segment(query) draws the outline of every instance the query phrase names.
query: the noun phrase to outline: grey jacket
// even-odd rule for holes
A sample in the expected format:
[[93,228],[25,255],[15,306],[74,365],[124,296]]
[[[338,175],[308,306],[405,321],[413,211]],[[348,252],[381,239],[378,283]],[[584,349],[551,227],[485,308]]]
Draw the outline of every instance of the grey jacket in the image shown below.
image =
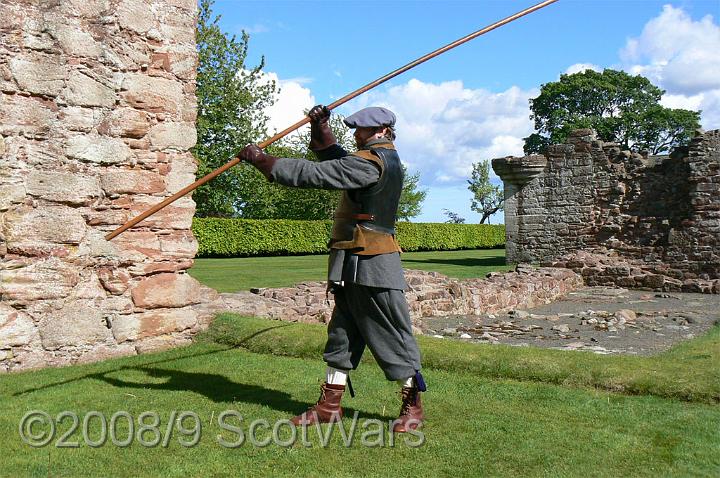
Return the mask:
[[[321,162],[308,161],[304,159],[282,158],[276,162],[271,172],[271,178],[276,182],[287,186],[307,188],[336,189],[342,190],[363,188],[376,183],[380,178],[380,168],[370,161],[351,155],[337,144],[316,153]],[[399,253],[383,254],[372,256],[354,255],[342,250],[331,250],[328,268],[328,281],[336,283],[353,282],[365,286],[403,290],[407,288],[400,259]]]

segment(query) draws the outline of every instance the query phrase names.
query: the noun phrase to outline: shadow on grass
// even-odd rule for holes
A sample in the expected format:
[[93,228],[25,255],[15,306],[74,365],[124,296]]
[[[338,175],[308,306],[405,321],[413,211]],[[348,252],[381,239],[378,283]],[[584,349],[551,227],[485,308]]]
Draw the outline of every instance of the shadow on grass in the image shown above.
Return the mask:
[[[115,387],[173,391],[190,392],[202,395],[216,403],[226,403],[239,402],[250,404],[265,405],[277,411],[285,412],[290,415],[297,415],[306,410],[310,404],[292,399],[288,393],[270,389],[261,386],[234,382],[221,375],[204,373],[186,372],[170,369],[139,367],[129,367],[124,370],[136,370],[144,373],[152,379],[166,378],[165,383],[149,383],[145,381],[130,381],[117,378],[108,377],[106,372],[86,377],[103,381]],[[388,418],[380,415],[358,412],[361,417],[384,420]],[[355,410],[351,408],[343,407],[346,414],[353,415]]]
[[423,259],[403,259],[402,263],[423,263],[444,264],[471,267],[487,267],[506,266],[505,257],[500,257],[474,258],[459,258],[439,259],[435,258]]
[[[14,397],[87,379],[100,380],[117,387],[192,392],[200,394],[217,403],[230,402],[241,402],[251,404],[266,405],[272,409],[294,415],[304,412],[310,404],[292,399],[289,394],[255,385],[236,383],[221,375],[204,373],[185,372],[177,370],[157,368],[152,366],[172,363],[181,360],[211,355],[242,347],[253,338],[276,329],[296,325],[292,323],[285,323],[256,331],[240,339],[231,346],[226,346],[221,349],[203,352],[185,353],[180,349],[171,352],[177,356],[155,360],[150,357],[143,361],[141,356],[131,357],[141,362],[130,365],[126,365],[99,372],[89,373],[69,379],[27,389],[13,394]],[[167,381],[161,383],[135,382],[107,376],[107,375],[125,371],[139,371],[154,379],[167,377]],[[358,410],[359,416],[386,421],[387,417],[376,414],[365,413]],[[353,415],[356,409],[343,407],[346,414]]]
[[[118,372],[124,370],[131,370],[152,365],[167,364],[179,360],[217,354],[235,348],[242,347],[250,340],[262,334],[277,328],[286,327],[292,325],[292,323],[287,323],[258,330],[243,338],[231,346],[227,346],[221,349],[205,352],[183,353],[183,349],[177,349],[173,351],[179,354],[170,358],[166,358],[158,360],[152,360],[151,356],[147,357],[147,360],[143,360],[143,356],[136,356],[132,358],[139,360],[140,364],[125,365],[99,373],[90,373],[73,378],[48,384],[27,389],[13,394],[13,396],[17,396],[71,383],[88,378],[95,378],[97,375]],[[130,357],[125,357],[118,360],[126,360]]]

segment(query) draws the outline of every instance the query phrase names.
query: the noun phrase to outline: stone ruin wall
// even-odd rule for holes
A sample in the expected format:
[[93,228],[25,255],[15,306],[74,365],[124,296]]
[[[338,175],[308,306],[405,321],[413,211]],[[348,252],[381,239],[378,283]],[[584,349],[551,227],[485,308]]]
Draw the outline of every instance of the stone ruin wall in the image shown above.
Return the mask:
[[195,203],[187,196],[109,243],[102,238],[130,218],[195,180],[195,162],[188,150],[195,144],[195,80],[197,57],[195,46],[196,1],[188,0],[3,0],[0,4],[0,254],[0,372],[126,355],[183,343],[207,321],[191,305],[200,302],[201,287],[185,272],[192,264],[197,244],[190,230]]
[[668,156],[647,156],[622,150],[617,144],[599,142],[591,130],[576,130],[565,144],[551,146],[546,155],[535,155],[522,158],[500,158],[493,160],[493,168],[505,183],[506,198],[507,256],[509,262],[533,262],[570,268],[582,274],[589,285],[615,285],[663,290],[720,293],[720,131],[698,133],[687,148],[678,149]]

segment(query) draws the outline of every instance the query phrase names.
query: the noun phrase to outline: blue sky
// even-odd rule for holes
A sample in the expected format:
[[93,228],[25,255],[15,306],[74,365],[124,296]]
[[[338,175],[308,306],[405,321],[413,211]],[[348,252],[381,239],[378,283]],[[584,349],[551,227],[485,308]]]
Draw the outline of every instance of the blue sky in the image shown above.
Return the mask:
[[[480,215],[470,210],[470,195],[465,186],[473,162],[522,153],[522,138],[532,132],[528,103],[543,83],[557,80],[561,73],[590,69],[614,68],[645,75],[668,92],[663,101],[668,106],[703,110],[702,123],[706,129],[720,128],[720,0],[655,1],[649,0],[563,0],[491,32],[419,66],[338,109],[344,115],[371,104],[387,106],[398,114],[398,150],[411,171],[420,173],[421,185],[429,191],[422,213],[415,221],[444,222],[443,208],[451,210],[476,223]],[[250,34],[248,65],[255,65],[264,55],[266,72],[282,86],[276,105],[269,110],[272,125],[280,130],[301,118],[302,110],[320,102],[326,104],[433,50],[533,4],[538,1],[493,0],[459,1],[278,1],[216,0],[213,11],[221,16],[221,29],[238,35],[243,29]],[[503,222],[500,214],[493,222]]]

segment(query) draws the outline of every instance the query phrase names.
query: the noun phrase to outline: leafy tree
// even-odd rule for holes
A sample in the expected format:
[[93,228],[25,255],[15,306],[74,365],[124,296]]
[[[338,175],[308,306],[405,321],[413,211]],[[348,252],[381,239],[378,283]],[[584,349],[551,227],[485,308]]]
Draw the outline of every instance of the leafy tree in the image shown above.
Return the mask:
[[665,92],[640,75],[633,76],[621,71],[606,69],[601,73],[589,70],[573,74],[562,74],[559,81],[542,85],[539,97],[530,100],[531,117],[534,121],[536,132],[525,139],[524,149],[527,154],[543,152],[548,145],[563,142],[572,130],[580,128],[593,128],[603,141],[621,143],[624,147],[656,154],[688,143],[695,129],[699,127],[699,112],[661,107],[659,101]]
[[[218,26],[219,17],[213,17],[211,9],[214,0],[200,0],[198,22],[196,31],[199,60],[196,91],[198,104],[197,131],[197,144],[192,150],[198,161],[197,178],[205,176],[231,159],[241,147],[266,135],[266,117],[262,111],[273,103],[276,88],[274,83],[261,80],[261,76],[264,60],[258,65],[248,69],[245,64],[248,48],[249,37],[244,31],[240,39],[224,34]],[[196,190],[193,197],[196,203],[196,216],[238,216],[254,197],[264,180],[252,167],[234,167]]]
[[404,177],[402,190],[400,198],[397,216],[398,220],[407,221],[420,214],[422,208],[422,204],[427,195],[427,190],[423,189],[418,189],[418,185],[420,177],[419,172],[411,175],[408,174],[406,166],[402,165]]
[[458,224],[464,224],[466,220],[463,217],[456,213],[452,211],[447,209],[443,209],[443,214],[447,216],[448,220],[444,221],[447,223]]
[[[220,18],[212,15],[213,0],[200,0],[198,23],[196,33],[199,60],[196,91],[198,104],[197,144],[192,150],[198,161],[197,178],[205,176],[234,157],[243,145],[267,138],[267,117],[264,112],[274,101],[277,90],[275,84],[262,78],[263,58],[256,67],[246,67],[249,37],[244,31],[240,39],[223,33],[218,24]],[[292,188],[270,183],[254,168],[240,165],[225,172],[194,191],[197,216],[243,217],[247,218],[330,219],[341,195],[338,191]],[[269,147],[268,152],[277,156],[316,159],[308,148],[309,132],[307,128],[300,132],[289,136]],[[401,218],[408,219],[418,214],[426,192],[416,190],[419,175],[406,177],[401,200]],[[339,115],[333,115],[330,121],[339,143],[350,152],[355,148],[354,139]]]
[[468,188],[473,194],[471,209],[481,215],[480,224],[484,224],[494,213],[503,210],[504,196],[504,192],[500,186],[494,185],[490,182],[489,171],[489,161],[483,161],[473,164],[472,178],[468,181]]
[[[277,219],[322,220],[331,218],[340,198],[340,191],[334,190],[294,188],[267,182],[259,172],[255,172],[259,181],[251,186],[255,189],[247,192],[247,200],[244,205],[242,213],[243,218],[262,219]],[[267,152],[279,157],[302,158],[310,160],[317,160],[315,154],[308,148],[309,138],[309,126],[289,135],[268,147]],[[351,152],[354,147],[354,140],[349,129],[342,121],[342,117],[334,114],[330,119],[330,125],[340,145]]]

